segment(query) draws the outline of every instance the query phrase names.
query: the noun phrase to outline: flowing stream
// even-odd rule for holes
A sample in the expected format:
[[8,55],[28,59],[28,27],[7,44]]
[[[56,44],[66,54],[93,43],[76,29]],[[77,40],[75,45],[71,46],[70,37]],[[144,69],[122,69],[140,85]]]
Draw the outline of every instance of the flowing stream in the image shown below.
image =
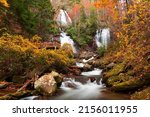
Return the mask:
[[[66,100],[78,100],[89,99],[87,100],[94,99],[103,99],[107,100],[108,99],[129,99],[129,96],[125,94],[117,93],[112,92],[106,88],[104,84],[101,83],[101,77],[102,79],[101,73],[102,75],[102,70],[97,68],[94,68],[94,69],[90,71],[86,71],[82,72],[80,76],[65,77],[63,82],[60,88],[57,93],[53,96],[47,97],[41,97],[33,96],[22,98],[25,100],[41,99]],[[96,43],[97,47],[99,47],[104,46],[106,49],[110,39],[110,30],[109,28],[106,28],[98,30],[97,31],[95,38]],[[62,25],[66,26],[70,24],[72,22],[66,11],[62,10],[60,10],[60,12],[58,15],[57,21]],[[65,43],[66,43],[70,44],[72,48],[74,53],[77,53],[77,49],[76,49],[74,41],[64,32],[62,31],[60,35],[60,40],[61,46]],[[84,68],[84,67],[87,62],[95,59],[95,58],[94,54],[91,58],[80,60],[83,62],[78,62],[77,61],[76,66],[80,68]]]
[[[57,93],[53,96],[49,97],[43,97],[39,99],[59,100],[108,100],[113,99],[113,100],[117,99],[121,100],[129,99],[128,95],[124,94],[111,92],[108,88],[106,88],[104,84],[101,83],[101,74],[102,70],[95,68],[95,69],[91,71],[83,72],[82,71],[81,76],[76,77],[76,76],[69,78],[64,78],[64,81],[61,86]],[[94,82],[93,80],[92,82],[90,78],[95,78]]]

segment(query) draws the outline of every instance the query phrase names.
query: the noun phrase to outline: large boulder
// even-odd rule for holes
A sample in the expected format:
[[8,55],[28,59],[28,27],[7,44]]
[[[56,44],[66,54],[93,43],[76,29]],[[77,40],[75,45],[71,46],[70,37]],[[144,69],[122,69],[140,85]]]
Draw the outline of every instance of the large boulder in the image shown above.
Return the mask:
[[44,95],[51,95],[56,92],[58,86],[59,87],[60,86],[62,81],[62,77],[56,72],[53,71],[49,74],[44,75],[41,77],[36,81],[35,80],[34,87],[39,93],[40,93]]

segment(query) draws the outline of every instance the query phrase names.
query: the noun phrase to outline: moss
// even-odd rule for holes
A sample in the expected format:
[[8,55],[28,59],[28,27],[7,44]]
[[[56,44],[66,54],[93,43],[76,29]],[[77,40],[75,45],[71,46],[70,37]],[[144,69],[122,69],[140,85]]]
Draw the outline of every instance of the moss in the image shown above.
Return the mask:
[[108,77],[110,78],[107,80],[107,85],[109,86],[113,86],[123,82],[128,81],[128,80],[134,78],[131,76],[129,76],[125,74],[121,74],[117,76]]
[[140,91],[136,92],[135,93],[131,95],[131,99],[134,100],[146,100],[144,99],[149,100],[150,100],[150,87],[148,87]]
[[116,64],[112,69],[107,72],[106,71],[105,77],[108,77],[106,78],[117,75],[122,72],[124,71],[125,67],[125,63],[118,63],[120,64]]
[[128,91],[137,90],[137,89],[142,87],[145,83],[145,81],[140,79],[134,78],[130,79],[130,80],[119,83],[116,84],[111,87],[112,90],[115,91]]

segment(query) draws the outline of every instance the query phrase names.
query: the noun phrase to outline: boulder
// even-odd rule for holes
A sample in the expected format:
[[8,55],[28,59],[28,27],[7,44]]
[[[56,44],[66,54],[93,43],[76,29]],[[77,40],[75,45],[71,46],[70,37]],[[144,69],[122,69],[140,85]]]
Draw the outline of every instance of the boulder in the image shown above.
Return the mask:
[[60,87],[62,83],[63,79],[61,75],[58,73],[54,71],[52,71],[51,74],[55,80],[57,84],[57,87]]
[[96,56],[95,53],[86,51],[82,51],[79,56],[80,59],[88,59],[92,57],[95,57]]
[[125,63],[117,63],[119,64],[115,64],[112,69],[108,70],[109,71],[105,70],[104,71],[102,81],[103,83],[107,82],[107,81],[110,77],[118,75],[123,72],[124,72],[125,68]]
[[62,81],[62,77],[56,72],[53,71],[49,74],[44,75],[41,77],[36,81],[35,80],[34,87],[39,93],[40,93],[44,95],[51,95],[56,92],[58,86],[59,87],[60,86]]
[[85,64],[83,68],[84,71],[88,71],[92,70],[92,65],[86,64]]
[[77,76],[81,74],[81,68],[80,68],[76,66],[72,66],[69,68],[69,72],[74,75],[78,75]]

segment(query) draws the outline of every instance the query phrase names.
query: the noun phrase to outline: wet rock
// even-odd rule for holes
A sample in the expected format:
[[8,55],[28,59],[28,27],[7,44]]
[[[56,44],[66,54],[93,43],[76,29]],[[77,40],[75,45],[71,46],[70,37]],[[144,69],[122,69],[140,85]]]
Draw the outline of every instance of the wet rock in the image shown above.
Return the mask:
[[73,75],[77,75],[77,76],[81,74],[81,68],[76,66],[72,66],[69,68],[69,72],[73,74]]
[[58,73],[53,71],[54,72],[52,72],[49,74],[45,75],[41,77],[36,81],[35,80],[34,87],[39,93],[40,93],[44,95],[51,95],[55,92],[56,92],[58,86],[60,86],[60,84],[62,81],[62,79]]
[[64,86],[65,84],[65,87],[73,88],[71,89],[77,89],[77,85],[71,82],[65,82]]
[[106,85],[110,87],[111,86],[113,86],[123,82],[128,81],[128,80],[133,78],[133,77],[122,73],[116,76],[113,76],[109,77],[106,83]]
[[117,91],[118,92],[123,91],[127,91],[127,92],[131,91],[136,90],[142,87],[146,84],[146,80],[144,80],[137,78],[132,78],[132,79],[119,83],[114,84],[111,88],[113,91]]
[[86,64],[85,64],[83,68],[83,71],[88,71],[92,70],[92,65]]
[[88,59],[95,56],[95,53],[86,51],[82,51],[79,56],[80,59]]
[[60,87],[62,83],[63,79],[61,75],[56,72],[52,71],[51,74],[55,80],[57,84],[57,87]]
[[93,61],[90,62],[92,63],[88,62],[88,63],[92,65],[93,67],[97,67],[103,69],[105,69],[108,64],[110,64],[110,62],[102,59],[97,59]]
[[89,77],[90,81],[93,82],[97,79],[94,77]]
[[103,82],[104,82],[108,81],[106,80],[110,78],[109,77],[115,76],[121,73],[125,70],[125,63],[120,63],[115,65],[114,66],[114,67],[108,71],[104,72],[103,75],[103,80],[102,78]]

